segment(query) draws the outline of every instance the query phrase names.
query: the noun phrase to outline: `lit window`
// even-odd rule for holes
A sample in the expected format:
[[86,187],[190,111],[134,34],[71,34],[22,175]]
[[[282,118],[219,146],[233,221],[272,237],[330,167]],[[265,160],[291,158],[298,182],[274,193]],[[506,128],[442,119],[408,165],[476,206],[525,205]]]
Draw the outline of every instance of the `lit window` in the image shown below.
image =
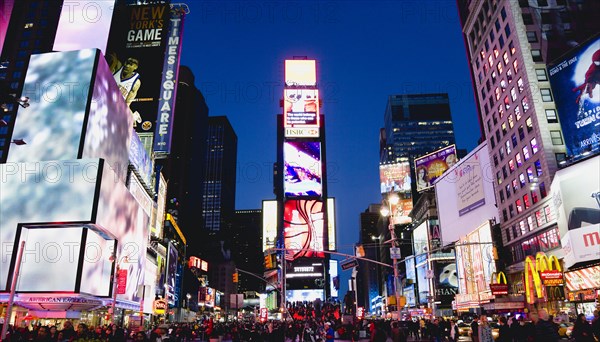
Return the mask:
[[[531,231],[535,228],[533,216],[528,216],[527,221],[530,232]],[[525,203],[527,209],[528,207],[527,202],[526,204]]]
[[[517,199],[515,203],[516,209],[517,209],[517,213],[521,213],[523,210],[521,199]],[[524,223],[523,221],[520,222]]]
[[498,62],[497,67],[498,73],[501,74],[502,74],[503,70],[503,67],[501,62]]
[[527,168],[526,171],[528,179],[529,182],[532,183],[534,178],[533,170],[531,166]]
[[516,53],[516,49],[513,42],[511,41],[509,44],[509,50],[512,56],[513,55]]
[[517,85],[518,87],[519,93],[523,92],[524,88],[524,83],[522,79],[523,78],[519,78],[517,81]]
[[488,62],[490,67],[494,66],[493,65],[493,56],[491,55],[489,56],[488,57]]
[[512,101],[516,101],[517,97],[516,91],[514,87],[513,87],[510,92]]
[[538,147],[536,138],[534,138],[529,142],[531,143],[532,153],[533,154],[537,153],[538,151]]
[[544,213],[540,210],[536,211],[535,214],[538,227],[539,226],[541,226],[545,224],[546,222],[546,218]]
[[525,208],[525,209],[529,209],[531,205],[530,199],[528,194],[525,194],[523,197],[523,201]]
[[510,105],[510,101],[508,96],[505,96],[504,101],[504,105],[506,110],[509,110],[511,106]]
[[515,171],[515,164],[513,160],[512,159],[508,161],[510,162],[508,163],[509,167],[511,173]]
[[517,179],[513,179],[512,182],[513,192],[516,193],[519,189],[518,183]]
[[519,176],[519,179],[520,185],[522,188],[525,187],[526,183],[525,175],[522,172]]
[[523,156],[526,162],[529,158],[530,160],[530,155],[528,146],[525,146],[522,148]]
[[503,135],[506,135],[507,131],[507,128],[506,123],[502,123],[501,127],[502,129]]
[[533,126],[531,117],[528,117],[525,122],[526,122],[527,131],[528,133],[532,131],[533,130]]
[[501,91],[500,88],[496,87],[495,90],[495,96],[496,100],[499,100],[501,95]]
[[523,108],[523,112],[526,113],[529,109],[529,102],[527,97],[523,97],[523,100],[522,98],[521,103]]
[[510,142],[508,139],[505,143],[507,154],[510,154],[511,152],[511,147]]
[[32,23],[26,23],[24,26],[25,29],[31,28],[35,25]]
[[517,167],[519,167],[523,164],[522,160],[521,155],[520,153],[517,153],[515,157],[517,165]]
[[507,69],[507,74],[506,72],[508,83],[510,84],[512,81],[512,71],[509,69]]
[[[543,172],[542,170],[541,163],[538,159],[534,164],[536,170],[536,174],[538,177],[542,176]],[[541,196],[544,197],[546,196]]]
[[535,69],[536,75],[538,81],[547,81],[548,79],[547,74],[545,69]]
[[543,102],[552,102],[553,100],[550,89],[548,88],[543,88],[539,90],[541,91],[540,92],[542,99]]
[[518,60],[514,60],[513,65],[513,66],[515,73],[518,73],[519,71],[518,64]]
[[493,70],[491,74],[492,78],[492,82],[493,81],[495,82],[497,75],[495,70]]
[[498,111],[500,118],[503,118],[504,113],[504,109],[502,105],[499,105],[498,107]]
[[497,182],[499,185],[502,184],[502,175],[500,171],[498,171],[497,174]]
[[515,108],[515,117],[518,122],[522,116],[521,113],[520,107],[517,105]]
[[511,113],[508,117],[509,128],[510,126],[511,130],[514,126],[514,123],[513,116]]
[[508,198],[510,198],[511,192],[511,186],[512,185],[508,184],[505,186],[507,197]]
[[508,52],[505,52],[503,55],[503,60],[505,65],[507,65],[509,62]]
[[563,143],[563,141],[561,133],[559,130],[551,130],[550,132],[551,140],[553,145],[562,145]]
[[507,87],[507,84],[505,80],[501,80],[500,82],[500,86],[503,92],[504,91],[505,91]]
[[504,147],[505,146],[502,146],[499,151],[500,160],[503,160],[505,156]]

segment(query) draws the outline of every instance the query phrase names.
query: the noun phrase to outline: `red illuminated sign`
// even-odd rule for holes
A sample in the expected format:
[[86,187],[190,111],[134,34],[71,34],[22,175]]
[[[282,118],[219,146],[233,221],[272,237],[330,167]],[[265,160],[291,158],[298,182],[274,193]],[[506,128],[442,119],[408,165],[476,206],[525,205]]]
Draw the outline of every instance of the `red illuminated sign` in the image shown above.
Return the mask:
[[261,322],[263,322],[267,321],[268,317],[268,312],[267,308],[260,308],[260,318]]
[[127,281],[127,269],[119,269],[117,275],[117,294],[124,294],[126,293]]
[[544,285],[549,286],[553,286],[562,285],[563,283],[563,274],[561,271],[555,270],[548,270],[540,272],[540,277],[543,282]]
[[506,284],[490,284],[490,289],[492,293],[492,295],[507,295],[508,293],[508,285]]
[[358,319],[361,320],[365,317],[364,316],[365,312],[364,307],[357,307],[357,309],[356,314]]
[[188,266],[191,270],[191,268],[196,268],[206,272],[208,271],[208,262],[194,256],[191,256],[188,262]]

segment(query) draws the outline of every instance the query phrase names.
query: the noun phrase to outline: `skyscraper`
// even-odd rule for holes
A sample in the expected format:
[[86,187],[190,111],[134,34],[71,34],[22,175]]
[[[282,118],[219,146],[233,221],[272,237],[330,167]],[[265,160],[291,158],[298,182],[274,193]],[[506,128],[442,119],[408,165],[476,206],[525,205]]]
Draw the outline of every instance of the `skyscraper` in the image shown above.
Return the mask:
[[203,228],[210,233],[216,233],[220,231],[223,226],[224,220],[232,218],[235,210],[236,174],[237,156],[237,137],[227,117],[223,116],[217,116],[208,118],[208,127],[206,139],[206,152],[205,175],[203,190],[203,201],[202,208]]
[[[371,204],[364,212],[360,213],[360,228],[359,243],[363,246],[365,254],[365,258],[377,261],[381,261],[379,245],[381,238],[380,232],[384,227],[384,222],[380,212],[380,205]],[[383,292],[379,285],[382,273],[382,266],[372,263],[359,260],[357,284],[358,300],[358,306],[364,307],[368,311],[373,313],[378,311],[381,315],[381,307],[375,307],[370,304]]]
[[523,289],[523,262],[527,256],[541,251],[553,256],[560,246],[556,221],[556,211],[550,195],[550,184],[554,174],[565,159],[565,147],[553,94],[549,81],[547,66],[551,61],[600,31],[600,24],[595,15],[600,12],[600,5],[597,1],[521,0],[517,1],[458,1],[459,11],[479,109],[479,114],[485,130],[484,134],[490,149],[491,170],[496,189],[496,202],[501,215],[502,242],[512,253],[512,259],[506,261],[511,294],[521,293]]
[[[231,224],[232,242],[232,258],[238,268],[256,274],[262,274],[264,257],[262,250],[262,224],[263,218],[261,209],[255,209],[253,210],[236,210]],[[238,289],[240,293],[248,291],[263,292],[265,286],[265,282],[255,277],[240,272],[239,277]]]

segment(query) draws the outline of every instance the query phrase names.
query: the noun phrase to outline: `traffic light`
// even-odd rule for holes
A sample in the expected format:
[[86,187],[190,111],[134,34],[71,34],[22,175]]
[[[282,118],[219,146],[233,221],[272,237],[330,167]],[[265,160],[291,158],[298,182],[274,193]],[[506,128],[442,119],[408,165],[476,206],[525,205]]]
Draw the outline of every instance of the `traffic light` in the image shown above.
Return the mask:
[[268,270],[273,268],[273,263],[272,256],[270,255],[266,255],[268,256],[264,256],[265,269]]
[[233,273],[233,283],[238,283],[238,272],[234,272],[236,273]]

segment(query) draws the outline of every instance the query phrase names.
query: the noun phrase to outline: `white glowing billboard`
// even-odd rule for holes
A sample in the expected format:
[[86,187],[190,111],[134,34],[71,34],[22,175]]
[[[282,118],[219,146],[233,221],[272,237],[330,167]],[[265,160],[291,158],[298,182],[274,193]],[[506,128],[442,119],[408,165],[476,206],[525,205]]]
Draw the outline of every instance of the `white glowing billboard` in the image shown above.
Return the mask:
[[53,48],[54,51],[65,51],[78,50],[88,48],[99,48],[104,54],[105,52],[114,10],[115,0],[68,0],[63,3],[60,16]]
[[319,116],[319,91],[316,89],[284,89],[284,127],[320,127]]
[[262,248],[263,252],[270,248],[274,248],[276,244],[277,236],[277,219],[278,215],[277,212],[278,208],[276,200],[265,200],[262,204],[262,210],[263,220],[262,225],[263,229],[262,244]]
[[336,231],[335,208],[335,198],[327,198],[327,206],[328,228],[328,243],[330,251],[336,251]]
[[285,87],[308,86],[316,86],[316,60],[285,60]]
[[499,219],[498,210],[496,206],[496,193],[494,189],[492,166],[490,162],[487,143],[482,143],[453,167],[440,176],[435,184],[435,188],[442,239],[442,244],[446,245],[455,241],[479,227],[484,220],[495,219],[498,223]]

